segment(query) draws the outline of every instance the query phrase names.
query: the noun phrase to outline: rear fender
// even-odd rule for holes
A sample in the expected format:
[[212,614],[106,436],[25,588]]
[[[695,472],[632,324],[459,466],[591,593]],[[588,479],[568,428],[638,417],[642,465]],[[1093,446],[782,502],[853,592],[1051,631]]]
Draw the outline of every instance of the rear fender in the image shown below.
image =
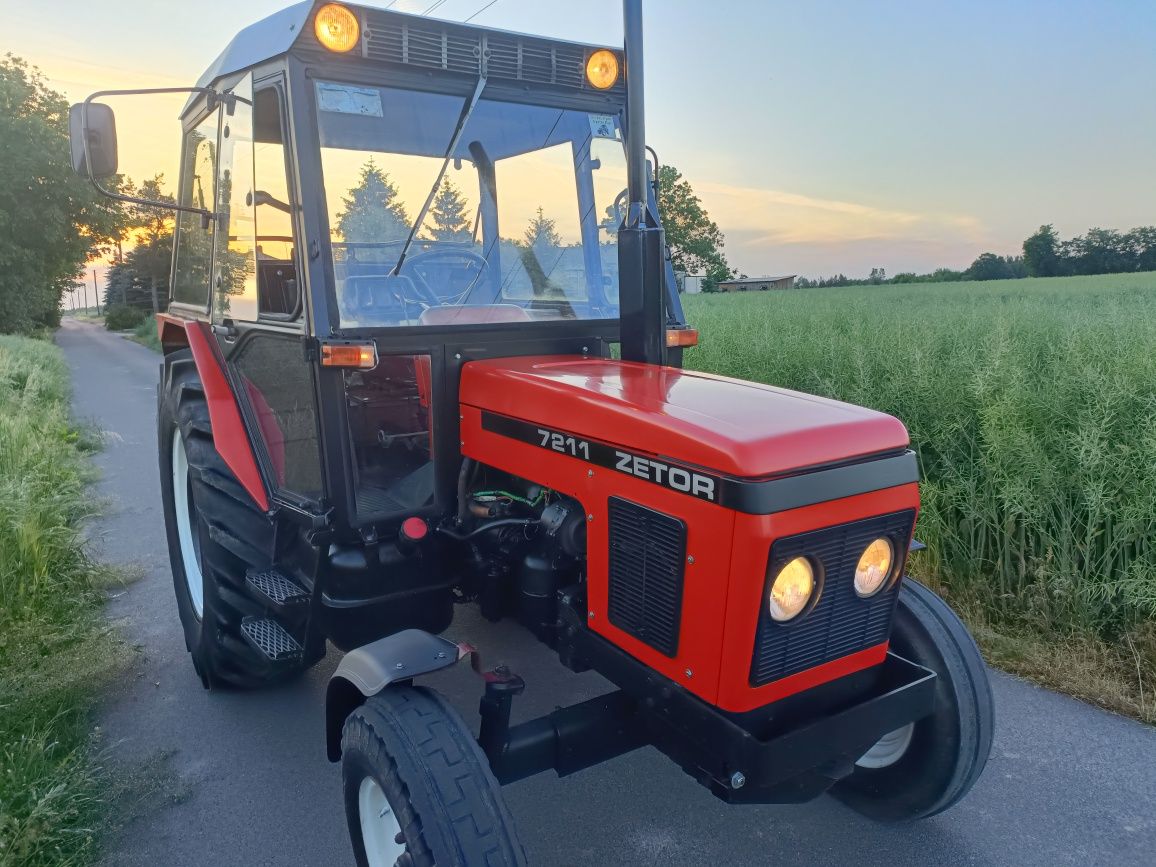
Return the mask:
[[268,511],[271,506],[249,434],[244,424],[239,405],[224,368],[224,364],[207,323],[164,315],[158,317],[158,331],[165,353],[184,347],[190,348],[203,387],[213,430],[215,448],[241,485],[263,511]]
[[329,761],[340,761],[342,731],[346,718],[366,700],[394,683],[410,681],[415,677],[450,667],[472,650],[422,630],[408,629],[367,644],[347,653],[329,680],[326,695],[326,744]]

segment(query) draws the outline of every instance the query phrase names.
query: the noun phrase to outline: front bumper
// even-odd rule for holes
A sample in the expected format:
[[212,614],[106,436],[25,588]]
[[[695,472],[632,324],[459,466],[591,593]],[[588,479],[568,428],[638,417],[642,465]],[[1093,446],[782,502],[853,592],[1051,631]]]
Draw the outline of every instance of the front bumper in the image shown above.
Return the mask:
[[934,707],[937,674],[889,652],[884,662],[857,677],[849,690],[816,692],[810,707],[807,693],[795,697],[789,713],[780,714],[774,705],[743,715],[728,714],[711,705],[634,659],[616,646],[587,629],[573,608],[563,605],[563,634],[559,647],[563,660],[575,668],[592,667],[616,684],[632,700],[629,727],[642,740],[654,745],[720,798],[730,803],[793,803],[811,800],[851,773],[857,760],[883,735],[931,713]]

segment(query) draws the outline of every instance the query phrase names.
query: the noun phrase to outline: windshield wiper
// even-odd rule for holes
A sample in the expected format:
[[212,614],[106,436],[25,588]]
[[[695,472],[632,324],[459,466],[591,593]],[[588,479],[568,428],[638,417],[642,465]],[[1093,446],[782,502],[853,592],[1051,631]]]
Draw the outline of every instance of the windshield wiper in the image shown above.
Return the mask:
[[449,165],[458,147],[462,135],[472,113],[479,101],[487,80],[485,76],[480,76],[475,89],[467,104],[463,106],[463,110],[446,151],[444,159],[436,178],[400,252],[399,257],[391,273],[394,277],[398,275],[411,245],[422,225],[436,195]]

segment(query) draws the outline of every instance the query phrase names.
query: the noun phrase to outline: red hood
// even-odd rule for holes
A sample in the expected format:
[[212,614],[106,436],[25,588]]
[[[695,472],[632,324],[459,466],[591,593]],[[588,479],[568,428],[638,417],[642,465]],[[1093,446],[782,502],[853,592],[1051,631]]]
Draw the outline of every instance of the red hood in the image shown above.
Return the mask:
[[730,475],[751,478],[781,475],[804,469],[902,449],[910,442],[904,424],[888,415],[841,402],[764,385],[703,373],[612,360],[540,356],[468,362],[462,370],[460,397],[462,404]]

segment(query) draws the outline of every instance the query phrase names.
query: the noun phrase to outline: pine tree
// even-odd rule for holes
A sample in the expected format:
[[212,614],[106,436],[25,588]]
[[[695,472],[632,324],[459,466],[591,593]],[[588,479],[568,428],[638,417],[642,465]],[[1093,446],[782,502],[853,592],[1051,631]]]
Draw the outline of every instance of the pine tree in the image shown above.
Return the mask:
[[403,240],[407,237],[411,224],[402,202],[397,201],[398,190],[386,174],[370,159],[362,168],[358,185],[350,189],[347,196],[343,200],[344,210],[337,215],[337,230],[345,242],[383,242]]
[[539,206],[536,212],[536,216],[532,218],[524,234],[524,242],[528,247],[535,248],[542,246],[558,248],[562,246],[562,239],[556,228],[556,221],[545,217],[543,208]]
[[432,205],[430,212],[431,224],[429,229],[430,237],[436,241],[462,243],[471,242],[472,234],[469,216],[469,202],[447,176],[444,181]]

